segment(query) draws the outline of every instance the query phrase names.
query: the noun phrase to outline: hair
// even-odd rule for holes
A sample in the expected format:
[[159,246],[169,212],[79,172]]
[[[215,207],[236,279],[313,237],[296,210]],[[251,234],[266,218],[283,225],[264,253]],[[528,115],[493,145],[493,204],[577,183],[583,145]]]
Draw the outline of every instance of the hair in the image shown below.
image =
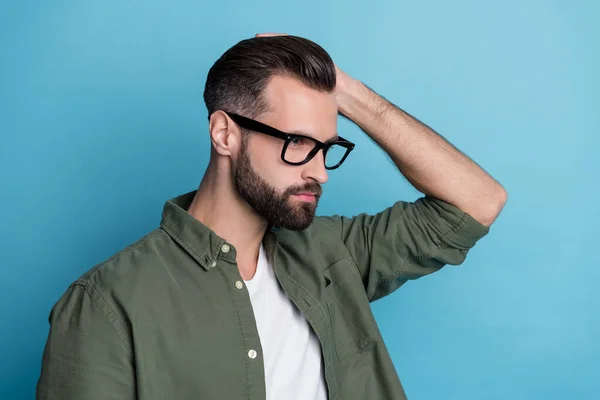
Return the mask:
[[269,106],[263,96],[264,89],[274,74],[294,78],[313,89],[328,93],[335,89],[336,79],[335,66],[330,56],[321,46],[307,39],[295,36],[271,36],[269,37],[257,37],[240,41],[224,53],[209,70],[204,91],[204,99],[209,116],[217,110],[221,110],[238,113],[253,118],[267,111]]

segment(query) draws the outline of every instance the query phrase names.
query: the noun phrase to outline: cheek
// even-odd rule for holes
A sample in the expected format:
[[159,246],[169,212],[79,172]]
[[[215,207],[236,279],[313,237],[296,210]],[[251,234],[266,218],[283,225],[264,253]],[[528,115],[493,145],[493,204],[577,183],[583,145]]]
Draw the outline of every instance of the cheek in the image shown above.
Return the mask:
[[281,158],[281,153],[282,145],[276,146],[272,143],[266,143],[258,140],[250,146],[250,158],[252,166],[256,173],[271,186],[281,192],[284,190],[299,178],[294,175],[300,174],[297,170],[285,163]]
[[265,141],[263,137],[256,137],[254,142],[249,148],[252,163],[256,171],[261,173],[263,176],[273,169],[277,167],[282,163],[280,155],[281,155],[281,149],[269,141]]
[[272,138],[268,136],[259,134],[255,134],[255,136],[251,139],[248,147],[254,164],[263,168],[268,168],[284,163],[281,159],[281,154],[284,142],[278,139]]
[[266,165],[265,168],[260,171],[257,171],[261,176],[270,186],[275,188],[280,194],[295,182],[298,180],[295,177],[295,172],[286,165],[278,162],[276,163],[274,162],[270,165]]

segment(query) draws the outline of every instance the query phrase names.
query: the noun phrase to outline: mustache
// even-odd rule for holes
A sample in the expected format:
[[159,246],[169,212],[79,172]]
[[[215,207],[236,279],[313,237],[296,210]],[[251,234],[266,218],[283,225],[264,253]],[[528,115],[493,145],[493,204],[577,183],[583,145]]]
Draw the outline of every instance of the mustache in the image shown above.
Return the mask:
[[286,195],[291,195],[309,192],[314,193],[316,197],[321,197],[323,190],[320,184],[316,182],[312,182],[301,186],[296,186],[286,189]]

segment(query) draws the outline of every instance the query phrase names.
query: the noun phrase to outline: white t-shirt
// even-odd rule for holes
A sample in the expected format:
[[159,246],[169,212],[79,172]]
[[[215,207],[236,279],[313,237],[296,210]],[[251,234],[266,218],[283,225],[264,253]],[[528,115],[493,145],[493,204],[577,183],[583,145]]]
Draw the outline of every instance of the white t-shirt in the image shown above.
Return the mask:
[[249,292],[263,352],[265,372],[267,400],[277,399],[326,400],[327,396],[322,363],[322,358],[319,340],[308,322],[285,293],[275,275],[272,265],[268,262],[263,244],[260,246],[257,269],[253,278],[245,283]]

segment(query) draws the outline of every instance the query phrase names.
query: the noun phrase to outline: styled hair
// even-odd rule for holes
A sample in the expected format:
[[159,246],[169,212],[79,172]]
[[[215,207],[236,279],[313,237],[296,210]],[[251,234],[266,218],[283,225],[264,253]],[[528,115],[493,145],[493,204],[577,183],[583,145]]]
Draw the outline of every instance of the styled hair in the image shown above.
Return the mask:
[[221,110],[238,113],[253,118],[267,111],[269,107],[263,95],[264,90],[270,79],[276,75],[294,78],[313,89],[329,93],[335,89],[336,79],[335,66],[331,57],[321,46],[307,39],[291,35],[285,36],[257,37],[243,40],[231,47],[213,64],[208,73],[204,91],[204,99],[209,116],[217,110]]

